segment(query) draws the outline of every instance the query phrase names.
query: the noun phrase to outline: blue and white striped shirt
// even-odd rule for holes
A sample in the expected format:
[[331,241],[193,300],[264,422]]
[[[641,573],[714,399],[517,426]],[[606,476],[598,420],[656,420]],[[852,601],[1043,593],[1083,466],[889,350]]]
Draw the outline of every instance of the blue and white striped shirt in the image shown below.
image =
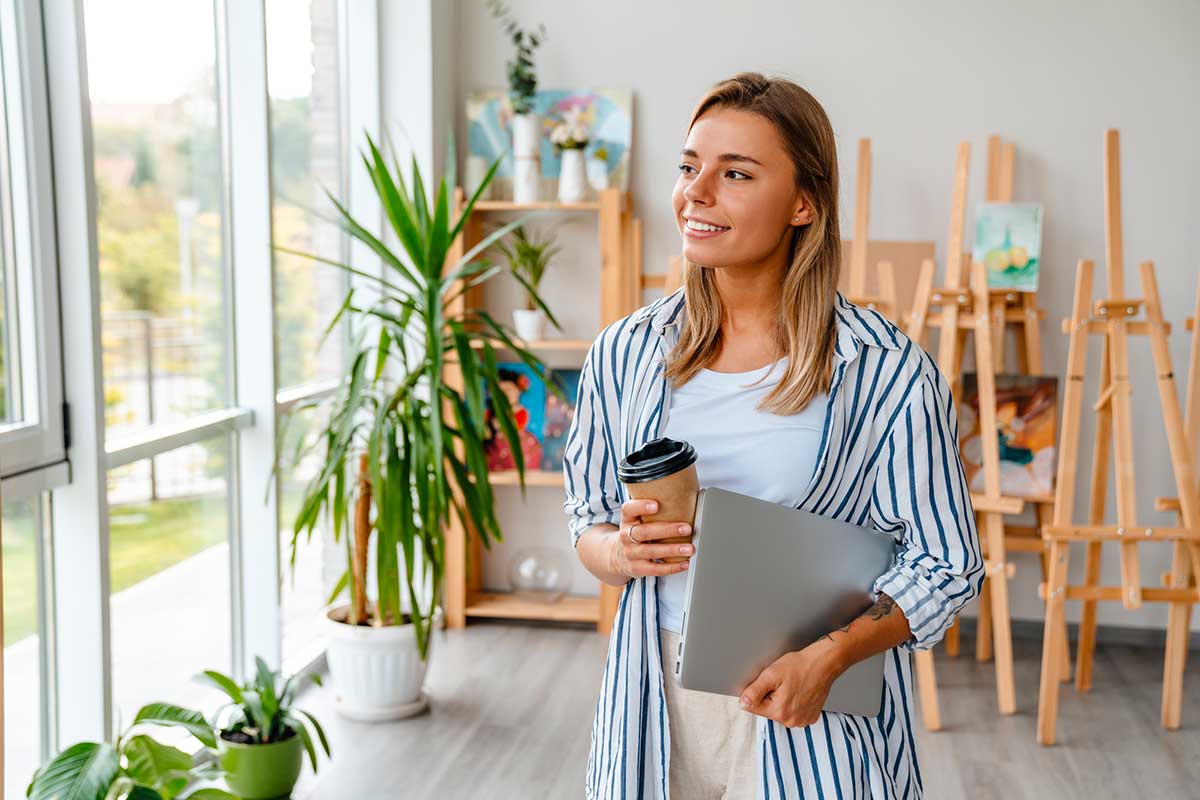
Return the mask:
[[[894,534],[898,542],[896,562],[875,584],[875,591],[888,594],[906,615],[913,637],[887,653],[882,712],[874,718],[826,712],[812,726],[789,728],[767,718],[757,717],[756,753],[762,769],[757,798],[921,798],[922,784],[915,748],[911,652],[936,645],[959,611],[980,592],[984,569],[968,488],[957,448],[957,418],[947,384],[930,355],[879,314],[851,305],[839,292],[835,306],[836,352],[817,469],[800,508]],[[628,497],[615,472],[620,459],[663,433],[671,388],[663,375],[663,361],[677,341],[685,309],[683,287],[606,327],[589,348],[582,369],[575,416],[569,430],[564,459],[565,500],[573,546],[588,527],[603,522],[620,524],[620,506]],[[658,631],[657,576],[633,578],[625,584],[614,621],[594,720],[586,778],[586,798],[668,798],[669,736]]]

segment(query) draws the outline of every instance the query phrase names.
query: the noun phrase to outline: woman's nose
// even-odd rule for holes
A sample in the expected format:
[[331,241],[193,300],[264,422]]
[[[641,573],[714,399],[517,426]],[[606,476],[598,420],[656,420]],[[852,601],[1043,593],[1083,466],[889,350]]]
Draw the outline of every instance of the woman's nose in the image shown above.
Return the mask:
[[685,198],[690,202],[702,205],[711,205],[711,192],[709,176],[707,170],[702,170],[685,187],[683,193]]

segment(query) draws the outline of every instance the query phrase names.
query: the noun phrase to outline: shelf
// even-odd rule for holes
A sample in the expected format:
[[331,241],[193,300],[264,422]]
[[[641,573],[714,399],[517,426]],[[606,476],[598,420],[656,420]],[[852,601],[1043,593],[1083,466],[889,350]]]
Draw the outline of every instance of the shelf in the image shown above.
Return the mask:
[[[527,486],[561,487],[565,486],[562,471],[531,470],[527,469],[525,473],[525,482]],[[517,470],[513,470],[498,470],[489,472],[489,482],[493,485],[507,485],[520,486]]]
[[598,622],[600,608],[599,597],[565,596],[556,603],[550,604],[520,599],[508,593],[494,592],[475,592],[469,594],[465,611],[467,617],[547,620],[562,622]]
[[475,211],[518,211],[541,210],[574,211],[598,211],[600,207],[599,201],[587,201],[572,203],[562,203],[555,201],[542,201],[531,203],[517,203],[512,201],[494,200],[479,200],[472,209]]
[[[527,342],[514,336],[514,341],[521,345],[527,350],[581,351],[586,352],[593,342],[583,339],[544,339]],[[508,350],[507,346],[493,342],[493,348],[500,350]],[[483,343],[479,341],[472,341],[471,346],[477,349],[482,349]]]

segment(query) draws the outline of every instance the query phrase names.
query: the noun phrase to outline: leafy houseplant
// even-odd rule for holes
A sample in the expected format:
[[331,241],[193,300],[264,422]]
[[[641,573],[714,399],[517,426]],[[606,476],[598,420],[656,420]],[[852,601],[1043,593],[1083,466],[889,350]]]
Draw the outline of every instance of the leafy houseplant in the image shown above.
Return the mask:
[[[81,742],[68,747],[35,772],[25,794],[32,800],[173,800],[195,781],[220,777],[220,767],[212,762],[196,766],[193,756],[176,747],[163,744],[144,732],[149,726],[176,726],[185,729],[207,747],[215,747],[212,729],[200,712],[164,703],[152,703],[141,708],[130,726],[112,743]],[[187,795],[190,800],[239,800],[235,796],[218,788],[201,788]]]
[[[317,436],[324,466],[305,488],[292,533],[293,565],[298,537],[308,536],[327,513],[336,539],[345,536],[348,566],[328,602],[350,588],[351,604],[330,609],[328,661],[341,712],[359,719],[386,719],[415,713],[425,705],[421,691],[435,613],[442,600],[445,560],[445,528],[454,512],[467,531],[474,531],[487,547],[503,538],[495,515],[485,452],[484,389],[491,394],[496,422],[515,453],[520,485],[525,492],[525,466],[513,410],[500,386],[497,346],[513,353],[543,378],[547,366],[513,339],[508,330],[482,309],[453,310],[464,291],[492,279],[505,268],[475,257],[537,212],[528,213],[484,237],[455,264],[445,263],[478,198],[498,170],[500,159],[494,162],[457,219],[453,219],[449,186],[456,186],[454,138],[451,133],[445,170],[431,208],[416,158],[412,159],[410,188],[393,153],[391,167],[369,135],[361,157],[401,251],[394,251],[362,225],[331,194],[339,227],[367,247],[384,265],[384,276],[302,252],[295,254],[334,264],[371,283],[375,296],[360,302],[352,288],[335,318],[349,317],[359,332],[342,385],[332,396],[295,405],[290,414],[318,405],[328,408],[328,420]],[[375,603],[366,598],[369,545],[374,532]],[[442,375],[448,363],[461,370],[462,388],[448,384]],[[559,325],[527,279],[517,274],[536,305]],[[563,395],[554,381],[546,381],[554,393]],[[357,481],[349,471],[358,463]],[[353,512],[353,542],[348,525]]]
[[500,239],[495,246],[505,256],[511,273],[532,289],[525,292],[526,309],[513,309],[514,323],[519,337],[527,342],[541,340],[545,318],[537,307],[533,295],[537,293],[551,258],[562,249],[555,246],[553,237],[548,236],[538,239],[530,238],[523,224],[512,230],[512,244]]
[[532,111],[533,99],[536,90],[537,80],[533,68],[533,52],[547,36],[544,25],[540,24],[536,33],[524,31],[512,17],[506,4],[499,0],[486,0],[486,4],[492,13],[503,25],[506,34],[510,36],[516,51],[515,56],[506,63],[510,99],[515,114],[525,114]]
[[227,695],[232,701],[217,711],[212,720],[219,760],[227,784],[239,797],[249,800],[284,797],[291,792],[300,775],[303,753],[307,751],[314,773],[319,769],[313,736],[327,755],[332,755],[327,738],[320,724],[314,716],[293,706],[294,699],[307,679],[320,684],[319,676],[301,679],[270,670],[262,658],[256,658],[257,672],[252,680],[240,685],[228,676],[213,670],[204,671],[195,679],[215,687]]

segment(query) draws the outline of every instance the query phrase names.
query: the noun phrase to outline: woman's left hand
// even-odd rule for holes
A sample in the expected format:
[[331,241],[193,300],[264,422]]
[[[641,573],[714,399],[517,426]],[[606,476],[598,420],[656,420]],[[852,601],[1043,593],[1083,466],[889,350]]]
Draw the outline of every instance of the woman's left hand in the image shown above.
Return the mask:
[[829,638],[823,638],[800,650],[786,653],[761,671],[758,677],[740,692],[740,704],[743,709],[753,714],[774,720],[788,727],[808,726],[818,720],[832,684],[843,671],[838,665],[835,650]]

